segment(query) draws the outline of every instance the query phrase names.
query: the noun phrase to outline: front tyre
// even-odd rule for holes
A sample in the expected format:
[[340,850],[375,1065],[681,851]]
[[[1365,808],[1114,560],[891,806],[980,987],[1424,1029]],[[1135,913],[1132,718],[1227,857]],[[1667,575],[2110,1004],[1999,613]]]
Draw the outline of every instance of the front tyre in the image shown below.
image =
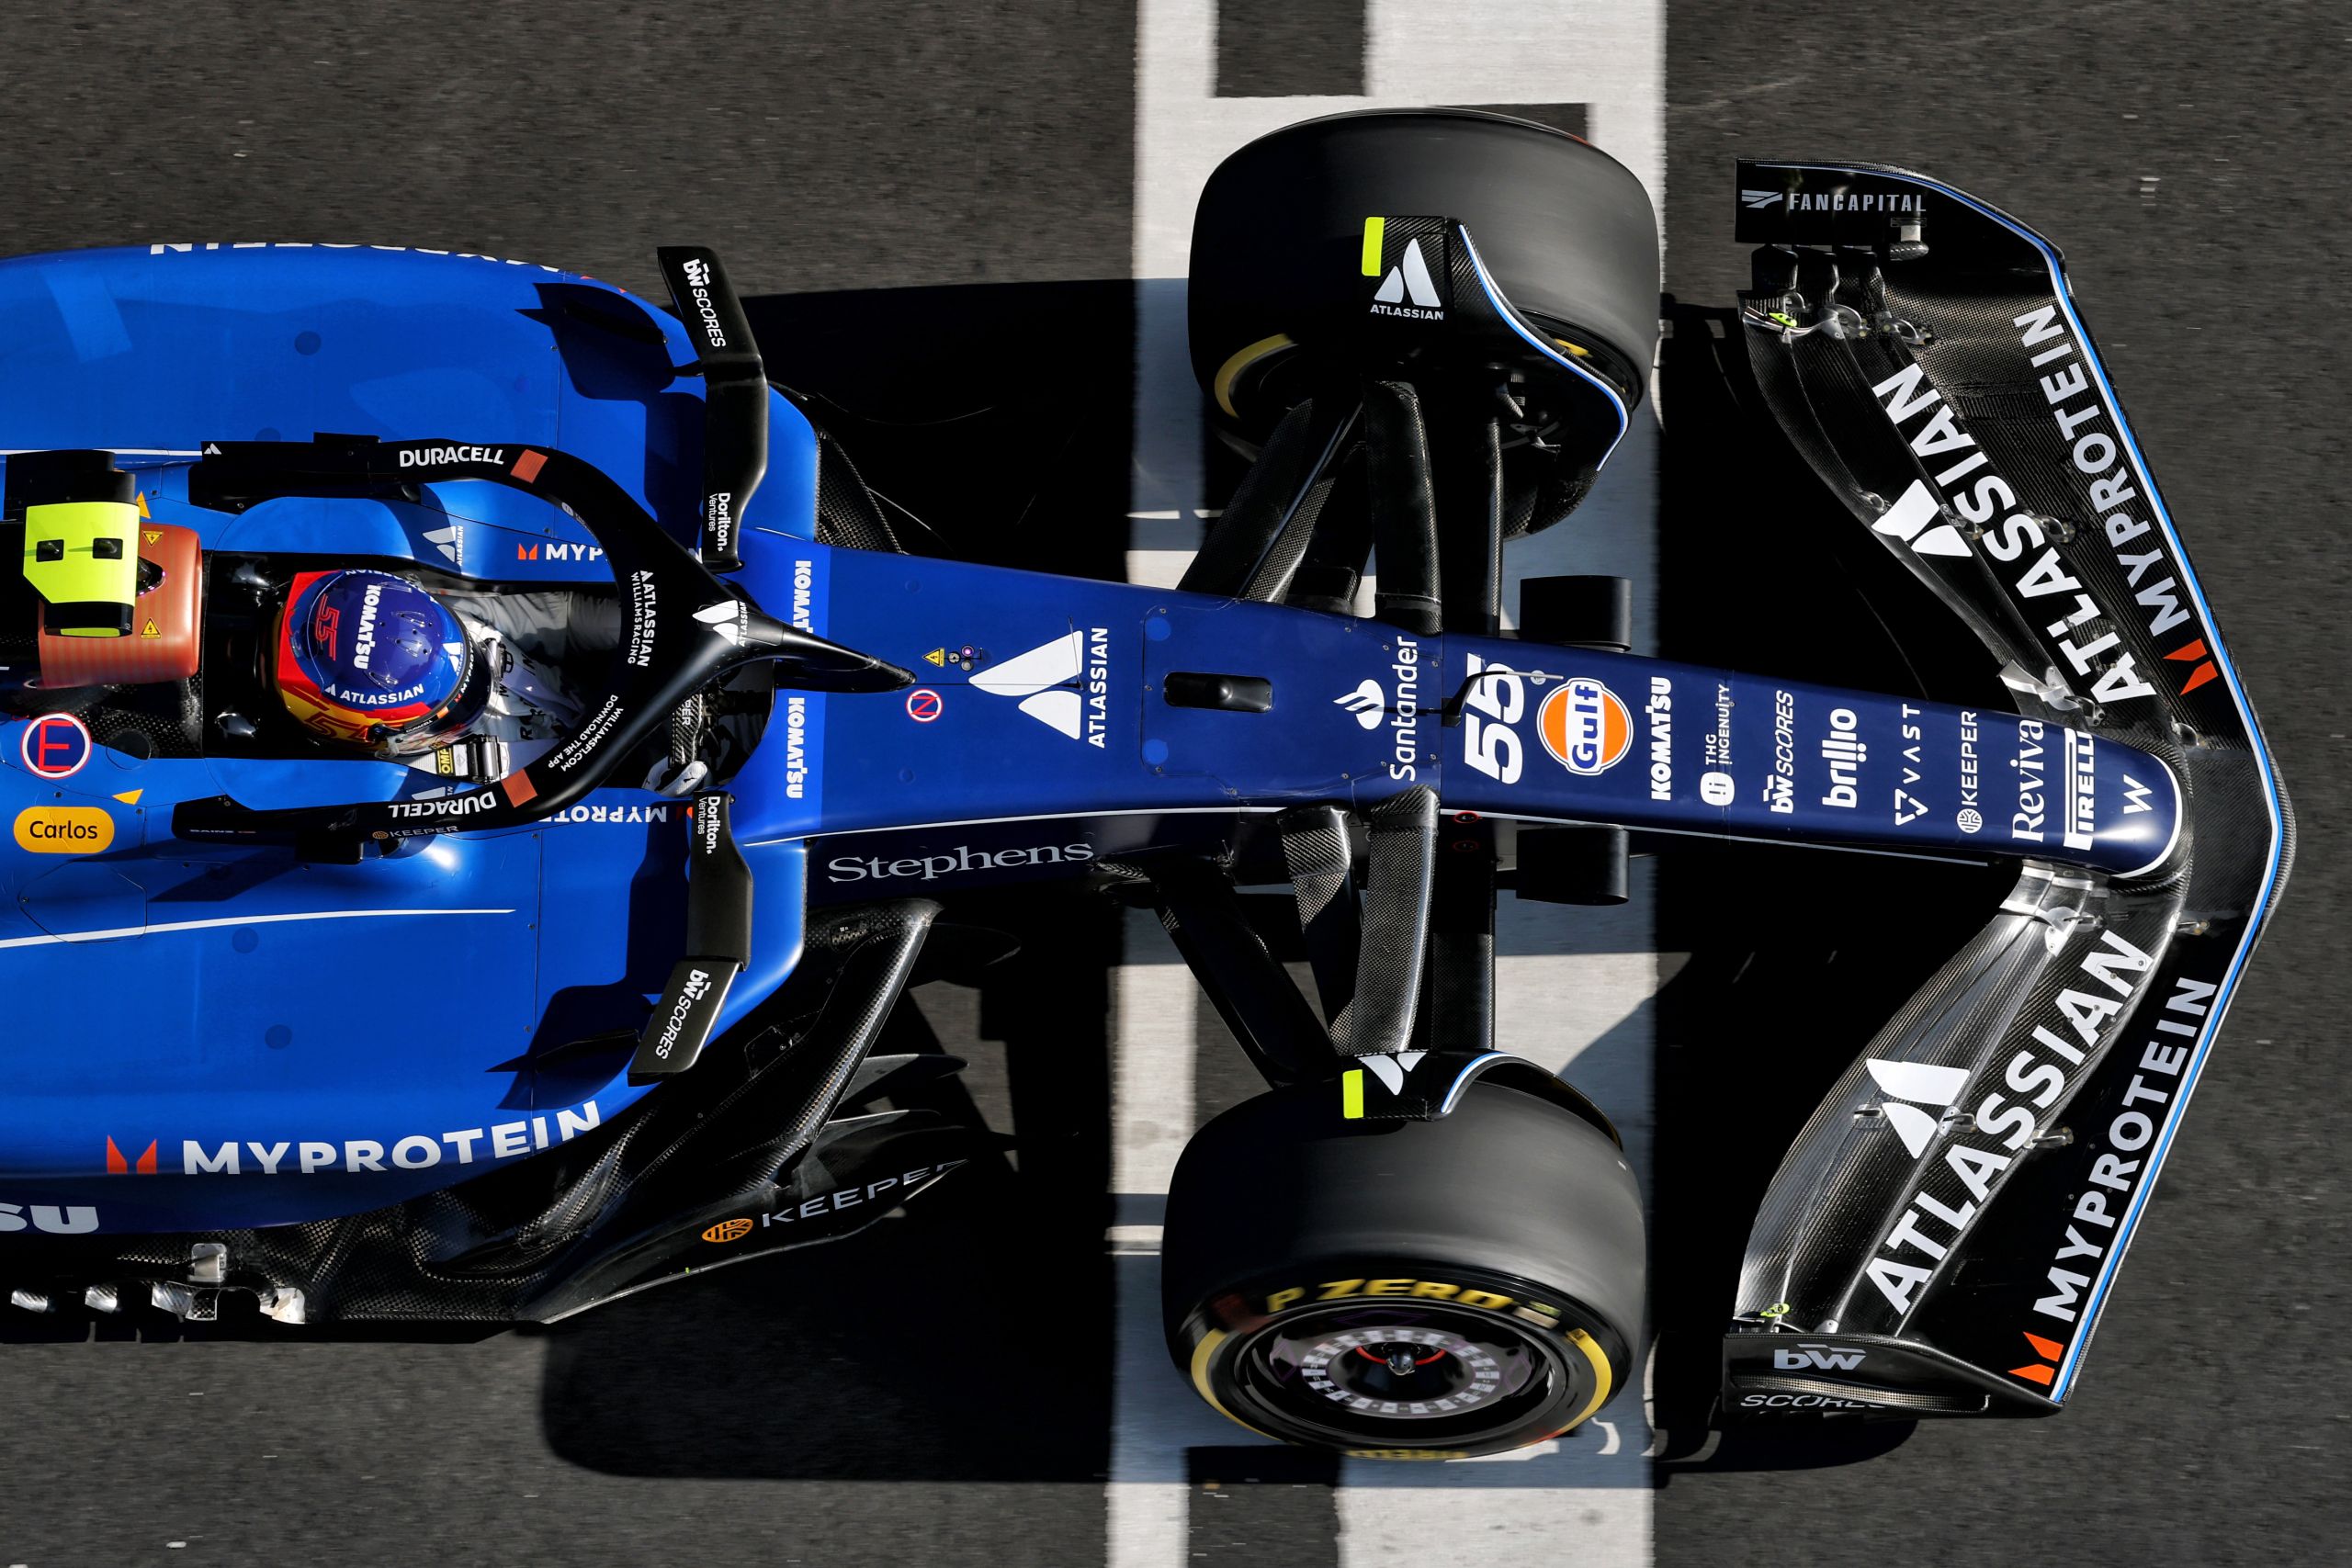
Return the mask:
[[1452,1114],[1434,1122],[1371,1122],[1343,1119],[1340,1089],[1329,1083],[1273,1090],[1226,1111],[1189,1144],[1170,1186],[1164,1246],[1163,1304],[1171,1353],[1201,1395],[1230,1418],[1266,1436],[1377,1457],[1450,1458],[1503,1451],[1563,1433],[1589,1417],[1629,1381],[1643,1299],[1645,1247],[1640,1198],[1630,1168],[1606,1134],[1566,1107],[1490,1080],[1470,1084]]

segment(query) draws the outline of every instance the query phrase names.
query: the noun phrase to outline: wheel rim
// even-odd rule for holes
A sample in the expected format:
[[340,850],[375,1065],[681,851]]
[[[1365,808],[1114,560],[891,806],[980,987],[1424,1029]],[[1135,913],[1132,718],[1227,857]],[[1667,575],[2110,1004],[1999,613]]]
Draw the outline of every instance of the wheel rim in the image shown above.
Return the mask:
[[1498,1314],[1430,1305],[1338,1306],[1286,1314],[1240,1341],[1227,1362],[1237,1417],[1290,1439],[1346,1448],[1464,1449],[1525,1441],[1566,1422],[1555,1414],[1563,1404],[1583,1405],[1577,1393],[1577,1371],[1555,1339]]

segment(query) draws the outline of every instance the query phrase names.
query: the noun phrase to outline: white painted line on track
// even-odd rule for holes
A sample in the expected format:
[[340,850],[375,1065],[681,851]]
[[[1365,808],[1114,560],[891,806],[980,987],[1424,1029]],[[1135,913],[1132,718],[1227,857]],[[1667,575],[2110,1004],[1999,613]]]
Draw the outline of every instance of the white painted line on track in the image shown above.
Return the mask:
[[1194,1125],[1193,1066],[1197,984],[1155,917],[1144,910],[1125,912],[1124,961],[1117,980],[1114,1094],[1114,1189],[1118,1200],[1108,1244],[1114,1255],[1116,1317],[1106,1555],[1111,1568],[1181,1568],[1186,1560],[1189,1495],[1186,1455],[1191,1447],[1251,1441],[1250,1436],[1207,1407],[1178,1376],[1170,1360],[1161,1328],[1159,1263],[1160,1209],[1177,1159]]
[[[1202,410],[1186,348],[1183,280],[1197,196],[1219,160],[1257,136],[1317,114],[1445,103],[1587,105],[1587,135],[1635,172],[1664,208],[1664,0],[1530,5],[1463,0],[1367,0],[1366,96],[1215,97],[1216,0],[1138,0],[1134,269],[1136,283],[1136,371],[1127,562],[1129,581],[1172,586],[1203,537]],[[1112,1237],[1119,1309],[1108,1559],[1117,1568],[1177,1568],[1189,1562],[1186,1449],[1252,1440],[1199,1403],[1168,1363],[1159,1322],[1155,1203],[1193,1122],[1194,984],[1154,919],[1130,913],[1115,1048],[1115,1187],[1121,1198]],[[1652,1495],[1640,1390],[1616,1397],[1599,1420],[1521,1461],[1442,1465],[1344,1461],[1339,1506],[1341,1561],[1351,1565],[1480,1563],[1557,1557],[1632,1568],[1650,1561]],[[1653,953],[1649,868],[1636,866],[1633,901],[1616,912],[1579,911],[1500,901],[1498,1045],[1571,1074],[1616,1120],[1645,1192],[1649,1190],[1654,1035],[1648,1000],[1675,961]],[[1524,576],[1570,571],[1623,575],[1634,582],[1635,651],[1656,651],[1657,453],[1655,419],[1640,418],[1577,517],[1507,553],[1506,614]]]

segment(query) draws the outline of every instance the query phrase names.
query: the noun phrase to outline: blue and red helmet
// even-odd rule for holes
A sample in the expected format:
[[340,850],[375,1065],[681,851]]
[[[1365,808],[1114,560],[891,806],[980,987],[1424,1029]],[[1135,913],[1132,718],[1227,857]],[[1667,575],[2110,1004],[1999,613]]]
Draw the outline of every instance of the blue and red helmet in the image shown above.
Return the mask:
[[374,569],[299,573],[291,585],[277,637],[276,678],[282,699],[294,717],[330,739],[379,749],[412,750],[462,729],[481,705],[471,642],[461,618],[410,580]]

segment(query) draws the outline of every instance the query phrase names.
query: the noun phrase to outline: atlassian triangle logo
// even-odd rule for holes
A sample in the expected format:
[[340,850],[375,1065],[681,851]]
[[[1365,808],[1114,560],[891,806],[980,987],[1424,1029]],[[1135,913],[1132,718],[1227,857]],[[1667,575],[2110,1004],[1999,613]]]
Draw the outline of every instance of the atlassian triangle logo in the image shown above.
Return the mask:
[[1441,301],[1417,238],[1408,242],[1399,265],[1391,267],[1374,296],[1375,302],[1392,304],[1401,303],[1408,295],[1413,305],[1423,308],[1437,308]]
[[1971,549],[1955,526],[1940,520],[1945,514],[1924,482],[1915,479],[1895,504],[1871,525],[1875,532],[1901,539],[1919,555],[1966,558]]
[[973,675],[971,685],[992,694],[1019,699],[1020,711],[1074,740],[1081,738],[1082,705],[1079,694],[1067,685],[1078,679],[1084,662],[1084,635],[1075,629],[1066,637],[1050,641]]
[[1425,1056],[1426,1053],[1419,1051],[1408,1051],[1390,1055],[1373,1055],[1359,1058],[1391,1094],[1401,1093],[1406,1078]]
[[1934,1106],[1939,1112],[1955,1105],[1965,1088],[1970,1075],[1965,1068],[1928,1064],[1870,1059],[1865,1063],[1871,1077],[1889,1098],[1880,1109],[1913,1158],[1922,1157],[1938,1133],[1939,1119],[1917,1109],[1917,1104]]

